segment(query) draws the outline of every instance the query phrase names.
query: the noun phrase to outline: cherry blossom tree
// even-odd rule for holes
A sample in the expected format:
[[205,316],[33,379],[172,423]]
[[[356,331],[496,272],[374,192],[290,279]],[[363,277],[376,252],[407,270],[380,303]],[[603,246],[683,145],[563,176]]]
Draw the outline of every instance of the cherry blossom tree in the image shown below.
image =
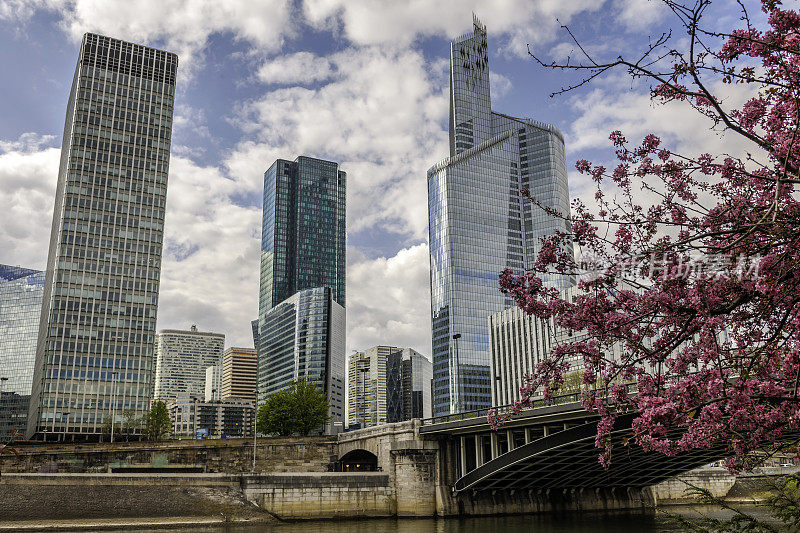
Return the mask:
[[[800,422],[800,204],[795,186],[800,183],[798,143],[800,76],[800,12],[783,9],[777,0],[761,0],[761,13],[748,13],[742,3],[740,27],[726,32],[708,28],[709,0],[686,3],[664,0],[686,35],[663,34],[636,58],[601,61],[575,42],[582,56],[578,62],[546,63],[531,54],[543,67],[576,72],[581,80],[555,94],[573,90],[604,74],[623,68],[631,77],[650,82],[652,100],[686,106],[707,117],[726,139],[739,138],[749,146],[740,154],[681,154],[672,150],[653,134],[634,145],[617,130],[609,135],[617,160],[613,169],[579,160],[575,169],[596,183],[594,205],[573,201],[570,233],[560,233],[544,241],[533,270],[520,276],[505,270],[499,284],[528,315],[553,321],[562,330],[582,333],[577,341],[560,343],[521,385],[522,400],[509,412],[489,415],[495,425],[529,405],[535,396],[552,397],[570,371],[569,359],[579,356],[584,365],[582,404],[600,415],[596,442],[604,465],[614,463],[609,430],[620,412],[636,411],[632,443],[669,455],[693,449],[724,445],[730,452],[729,466],[733,471],[747,466],[754,450],[798,449]],[[557,272],[578,278],[577,293],[572,299],[543,283],[543,274]],[[720,82],[748,90],[748,101],[736,108],[710,89]],[[575,258],[563,245],[570,240],[579,252]],[[621,349],[621,357],[611,358],[615,346]],[[544,209],[525,189],[530,200]]]

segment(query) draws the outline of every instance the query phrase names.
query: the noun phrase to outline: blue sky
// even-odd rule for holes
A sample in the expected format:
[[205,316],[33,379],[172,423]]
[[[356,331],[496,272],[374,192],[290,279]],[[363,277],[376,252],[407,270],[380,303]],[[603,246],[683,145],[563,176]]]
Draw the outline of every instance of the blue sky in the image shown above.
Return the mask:
[[[526,44],[548,59],[563,59],[573,48],[558,23],[567,23],[592,51],[612,58],[622,51],[640,49],[675,20],[660,3],[647,0],[455,0],[431,1],[325,0],[283,1],[141,0],[0,0],[0,197],[0,263],[44,268],[65,109],[81,35],[92,31],[178,52],[180,63],[168,198],[159,328],[198,327],[227,334],[227,345],[252,345],[248,321],[256,316],[262,175],[276,157],[293,159],[300,154],[336,160],[348,174],[348,350],[383,344],[405,345],[430,354],[426,181],[426,169],[447,155],[447,88],[449,39],[470,30],[473,10],[488,25],[493,109],[554,124],[565,133],[572,196],[590,196],[588,185],[570,170],[576,158],[606,161],[613,155],[606,140],[609,131],[620,128],[632,140],[654,130],[680,149],[717,149],[724,142],[699,119],[677,109],[652,107],[645,87],[616,74],[566,96],[549,98],[550,93],[576,78],[536,66],[527,55]],[[731,27],[738,17],[734,2],[719,1],[711,19],[722,27]],[[733,88],[731,102],[745,97]]]

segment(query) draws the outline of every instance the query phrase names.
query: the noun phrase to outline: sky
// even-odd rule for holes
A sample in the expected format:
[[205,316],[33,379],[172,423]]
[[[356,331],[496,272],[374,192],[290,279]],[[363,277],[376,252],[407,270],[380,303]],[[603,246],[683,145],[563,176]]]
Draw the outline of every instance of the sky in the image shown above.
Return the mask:
[[[646,85],[617,72],[562,96],[549,96],[578,77],[538,66],[528,55],[528,48],[549,62],[576,56],[577,49],[560,25],[568,25],[586,50],[602,59],[633,54],[677,22],[661,2],[644,0],[127,0],[0,0],[0,237],[0,263],[44,270],[66,106],[82,34],[89,31],[177,52],[179,64],[157,329],[197,327],[227,335],[226,346],[252,347],[251,321],[257,315],[261,206],[263,174],[275,159],[304,155],[337,161],[347,174],[347,353],[380,344],[411,347],[430,357],[430,306],[426,170],[448,155],[447,133],[449,40],[472,29],[472,11],[487,25],[493,110],[555,124],[565,135],[571,194],[591,204],[593,185],[573,171],[577,158],[609,163],[614,156],[607,135],[617,129],[634,141],[653,131],[669,146],[685,152],[735,152],[739,147],[711,129],[710,124],[683,107],[653,105]],[[735,1],[719,0],[707,17],[718,28],[738,27],[740,15]],[[741,88],[716,85],[732,106],[749,96]],[[758,15],[757,3],[746,1],[751,13]],[[677,46],[685,36],[676,31],[672,38]]]

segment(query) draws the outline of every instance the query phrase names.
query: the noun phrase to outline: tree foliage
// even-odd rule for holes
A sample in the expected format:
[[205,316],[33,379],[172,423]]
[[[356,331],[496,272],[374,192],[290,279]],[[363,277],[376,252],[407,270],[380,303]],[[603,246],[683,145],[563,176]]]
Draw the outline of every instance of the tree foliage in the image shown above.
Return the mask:
[[282,436],[297,434],[305,436],[320,429],[329,418],[328,413],[329,403],[324,393],[320,388],[304,379],[300,379],[292,382],[289,388],[270,394],[267,398],[265,404],[260,407],[257,414],[257,431],[266,434],[276,434]]
[[[612,453],[609,435],[615,416],[624,411],[636,411],[633,441],[647,449],[671,455],[693,449],[724,445],[730,452],[729,468],[746,468],[751,452],[797,446],[800,415],[800,204],[795,186],[800,182],[800,157],[797,151],[800,85],[800,13],[782,9],[778,1],[762,0],[763,19],[757,25],[742,7],[741,27],[725,32],[707,29],[708,0],[686,2],[663,0],[686,35],[677,40],[666,32],[633,60],[622,56],[606,61],[591,55],[577,43],[583,59],[548,65],[534,56],[541,66],[582,73],[582,80],[558,92],[568,91],[617,68],[651,83],[652,100],[686,106],[711,119],[715,129],[750,146],[740,154],[677,154],[652,134],[633,145],[617,130],[609,136],[617,161],[612,170],[580,159],[575,169],[596,182],[595,205],[574,201],[570,233],[560,233],[544,241],[533,270],[520,276],[506,270],[499,284],[525,312],[587,336],[557,346],[524,382],[515,412],[528,406],[535,395],[549,396],[563,385],[571,357],[580,356],[585,364],[583,405],[601,416],[597,437],[601,463],[610,464]],[[580,275],[577,297],[568,299],[542,282],[544,272]],[[745,104],[730,108],[730,100],[710,90],[721,83],[737,85],[751,94]],[[567,252],[569,241],[581,250],[578,258]],[[621,347],[621,358],[609,358],[613,346]],[[501,423],[506,415],[492,414],[493,424]],[[635,396],[624,384],[637,383]]]
[[144,435],[147,440],[156,441],[162,440],[171,434],[173,429],[171,421],[165,401],[157,400],[152,404],[150,409],[144,418]]

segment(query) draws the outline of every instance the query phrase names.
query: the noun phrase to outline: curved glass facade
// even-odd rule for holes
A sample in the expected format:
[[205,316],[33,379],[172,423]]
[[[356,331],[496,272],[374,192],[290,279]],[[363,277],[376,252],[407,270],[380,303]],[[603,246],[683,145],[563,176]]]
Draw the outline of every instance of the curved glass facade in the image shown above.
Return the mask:
[[345,374],[345,309],[333,299],[331,288],[321,287],[299,291],[268,311],[261,321],[259,335],[260,347],[258,361],[258,404],[262,405],[269,394],[288,388],[293,380],[303,378],[321,388],[326,394],[330,403],[328,432],[337,424],[343,423]]
[[5,442],[15,429],[20,434],[25,434],[34,370],[37,337],[42,304],[45,272],[0,264],[0,441]]
[[[450,156],[428,170],[428,182],[433,372],[433,415],[490,407],[491,397],[488,316],[515,304],[498,289],[498,276],[505,267],[520,273],[534,264],[542,238],[558,230],[568,230],[568,221],[548,214],[520,194],[521,188],[527,188],[542,204],[569,216],[569,199],[563,137],[555,127],[528,119],[522,119],[491,112],[488,61],[485,27],[475,19],[473,31],[451,42],[450,111]],[[571,280],[553,276],[548,282],[559,287],[568,286]]]

